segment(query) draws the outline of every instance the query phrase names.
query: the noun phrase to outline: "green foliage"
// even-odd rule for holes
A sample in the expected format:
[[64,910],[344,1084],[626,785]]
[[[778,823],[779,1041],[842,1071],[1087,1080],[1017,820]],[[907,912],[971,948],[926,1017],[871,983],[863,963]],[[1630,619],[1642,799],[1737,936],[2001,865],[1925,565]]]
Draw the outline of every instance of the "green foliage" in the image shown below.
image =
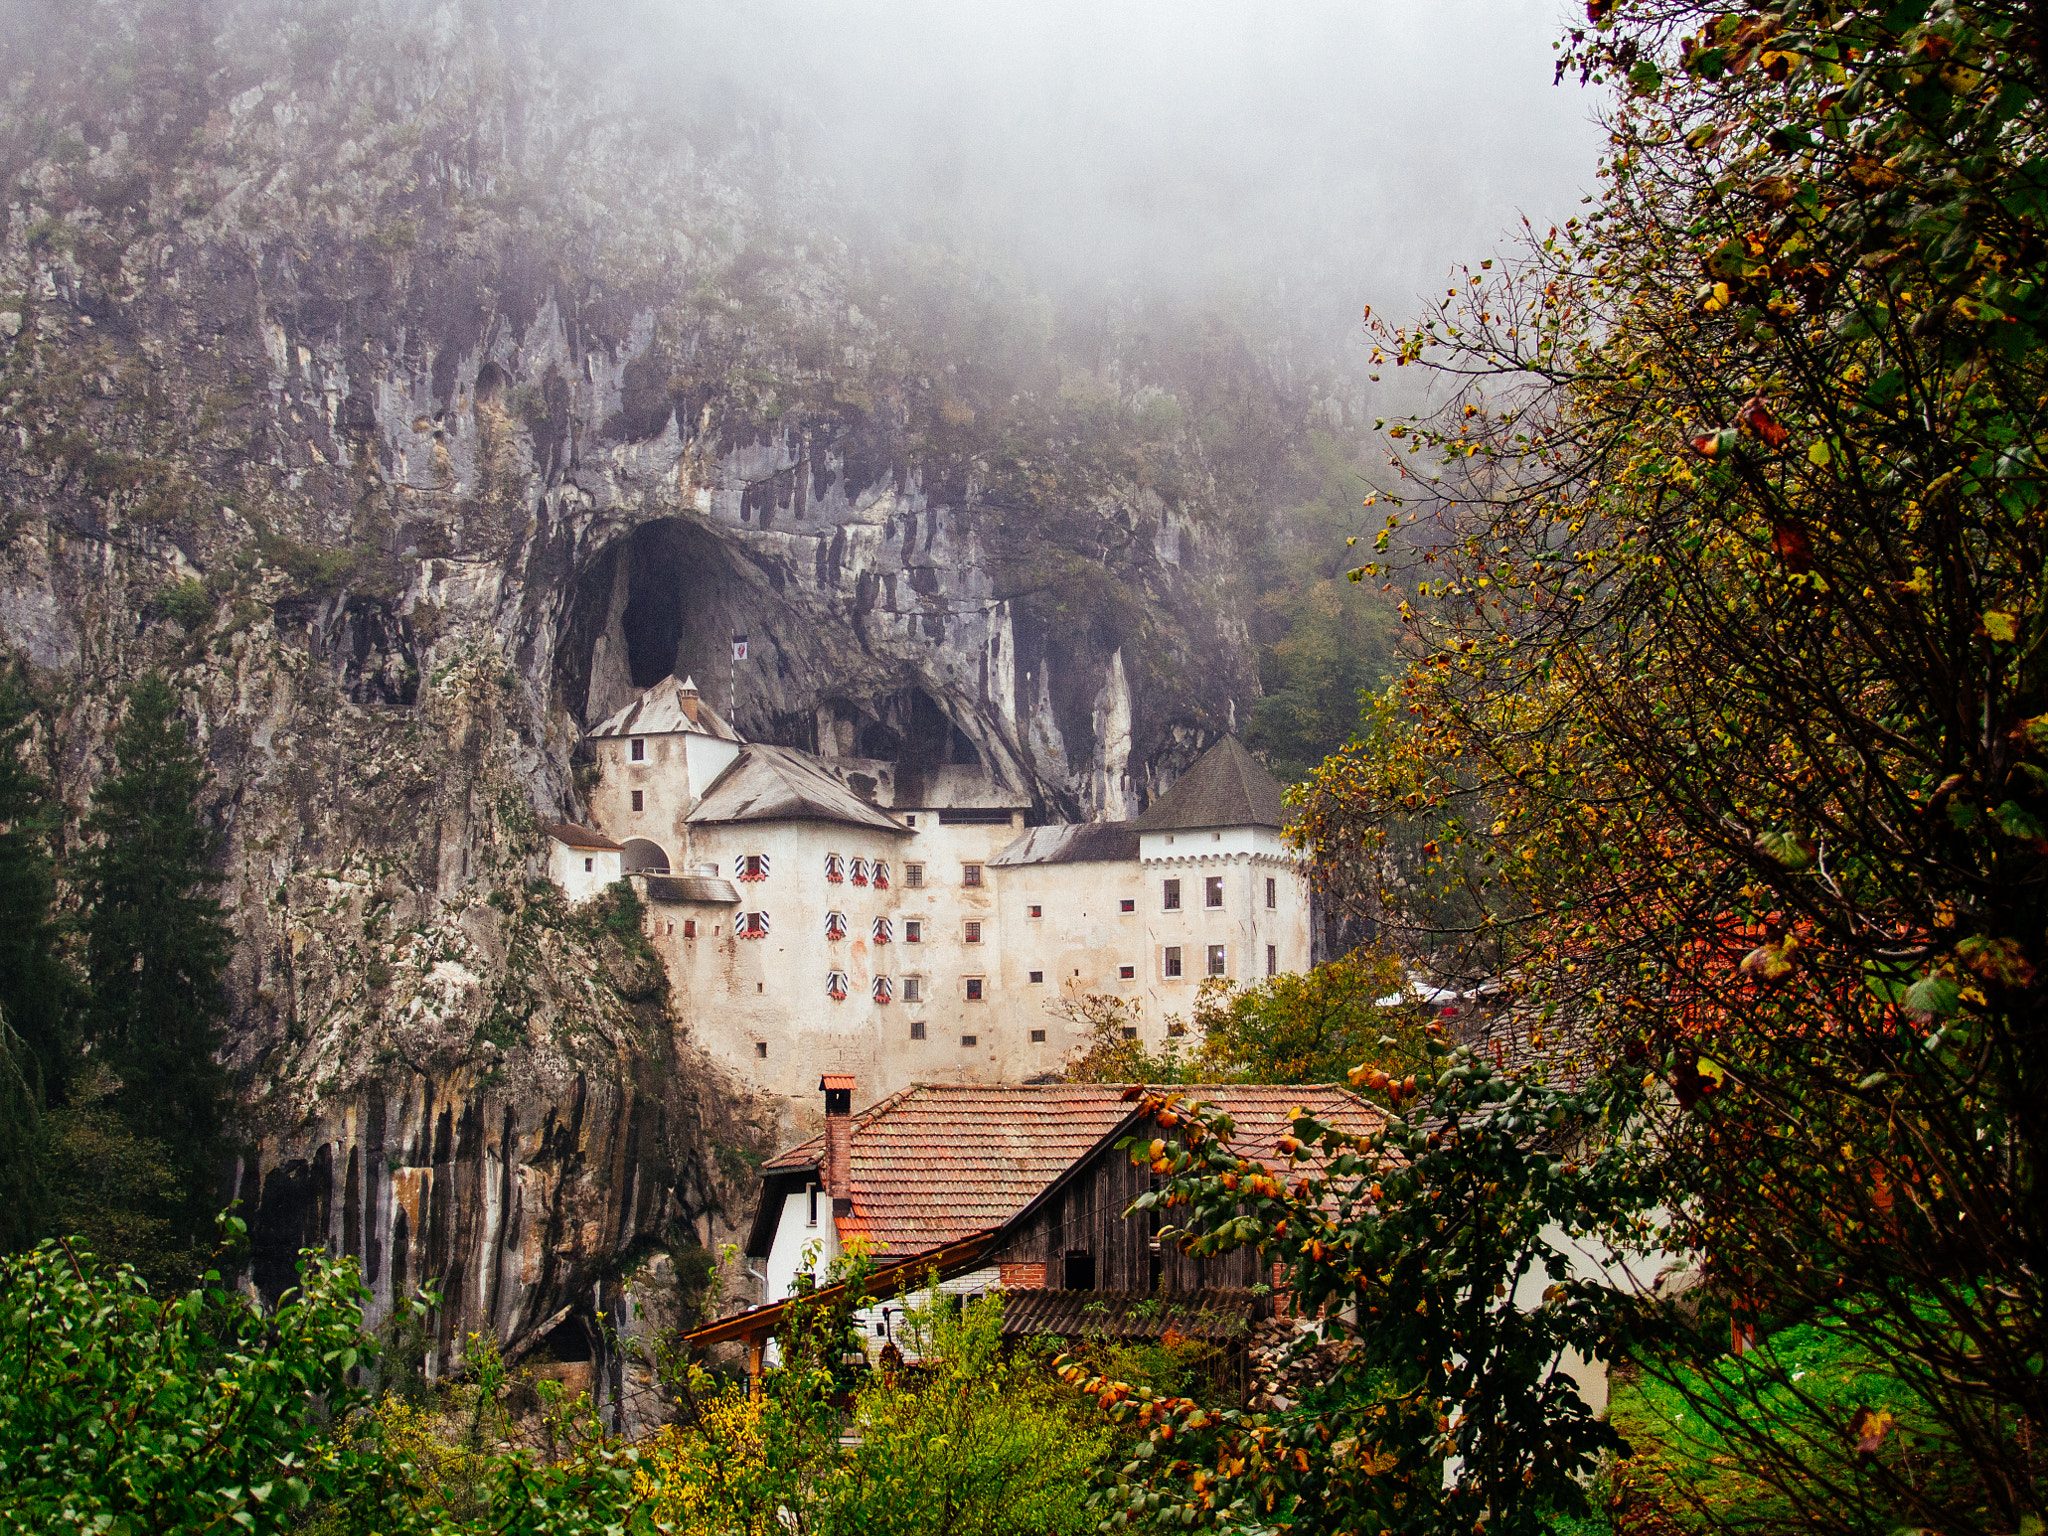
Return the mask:
[[[20,1044],[8,1054],[26,1092],[21,1105],[61,1102],[71,1071],[75,985],[58,952],[58,927],[51,914],[55,893],[52,840],[60,814],[47,786],[23,758],[33,720],[31,703],[16,673],[0,673],[0,1014]],[[0,1123],[0,1134],[19,1134],[18,1121]],[[10,1218],[0,1216],[0,1235]]]
[[126,1116],[113,1108],[114,1079],[103,1066],[81,1073],[67,1102],[48,1111],[44,1118],[47,1207],[39,1223],[41,1229],[71,1235],[93,1251],[105,1264],[130,1266],[156,1284],[189,1280],[199,1266],[190,1235],[191,1189],[169,1146],[137,1133]]
[[1107,1428],[1084,1413],[1032,1353],[1003,1349],[1000,1297],[957,1305],[934,1290],[902,1311],[897,1334],[914,1362],[870,1377],[850,1398],[851,1445],[843,1443],[829,1375],[812,1360],[789,1360],[764,1399],[750,1403],[740,1386],[717,1387],[696,1371],[682,1421],[652,1443],[643,1485],[655,1514],[694,1536],[773,1532],[769,1512],[786,1511],[795,1529],[900,1536],[1078,1536],[1095,1525],[1084,1505],[1085,1484],[1111,1441]]
[[[1903,1517],[1866,1475],[1882,1460],[1893,1472],[1931,1485],[1968,1477],[1968,1462],[1951,1456],[1925,1419],[1923,1403],[1839,1320],[1784,1327],[1745,1355],[1696,1360],[1660,1360],[1621,1376],[1613,1390],[1609,1418],[1631,1446],[1632,1456],[1614,1471],[1612,1494],[1624,1509],[1659,1508],[1691,1527],[1723,1522],[1797,1527],[1800,1504],[1841,1495],[1838,1480],[1855,1488],[1850,1500],[1871,1510],[1872,1530],[1893,1531]],[[1795,1500],[1758,1475],[1747,1445],[1761,1434],[1799,1451],[1805,1485]],[[1874,1442],[1869,1452],[1856,1450],[1859,1424]]]
[[[1361,1139],[1302,1114],[1274,1150],[1286,1161],[1273,1167],[1232,1144],[1229,1117],[1159,1098],[1148,1107],[1180,1117],[1167,1148],[1129,1144],[1158,1177],[1135,1209],[1185,1212],[1160,1235],[1201,1256],[1250,1246],[1283,1263],[1297,1306],[1345,1345],[1333,1370],[1290,1411],[1260,1415],[1137,1390],[1070,1362],[1066,1373],[1105,1408],[1147,1430],[1148,1444],[1099,1496],[1106,1515],[1132,1527],[1250,1529],[1283,1522],[1294,1533],[1395,1529],[1411,1532],[1540,1532],[1553,1511],[1584,1511],[1582,1479],[1620,1442],[1556,1367],[1561,1350],[1606,1360],[1625,1336],[1644,1341],[1656,1321],[1603,1279],[1577,1274],[1576,1248],[1636,1253],[1653,1247],[1661,1174],[1642,1154],[1644,1079],[1631,1069],[1572,1088],[1504,1076],[1486,1059],[1431,1038],[1424,1085],[1374,1072],[1366,1080],[1392,1110],[1384,1131]],[[1517,1286],[1548,1281],[1538,1307],[1516,1306]],[[1459,1457],[1459,1475],[1446,1487],[1444,1459]],[[1573,1152],[1574,1141],[1597,1128],[1601,1139]]]
[[214,611],[214,601],[204,582],[195,578],[187,578],[164,590],[155,600],[155,606],[162,615],[177,623],[190,634],[196,634],[212,622]]
[[1079,998],[1064,998],[1047,1008],[1052,1015],[1086,1032],[1087,1042],[1081,1054],[1066,1063],[1061,1074],[1062,1081],[1100,1083],[1176,1083],[1187,1081],[1190,1064],[1182,1058],[1177,1038],[1169,1038],[1160,1052],[1154,1053],[1142,1038],[1140,1027],[1141,1014],[1135,1005],[1114,995],[1087,994]]
[[1197,1081],[1281,1084],[1341,1082],[1361,1062],[1401,1076],[1424,1062],[1424,1038],[1417,1007],[1406,1000],[1406,978],[1398,956],[1361,950],[1342,959],[1240,988],[1223,979],[1206,979],[1198,992],[1193,1018],[1201,1041],[1191,1064]]
[[332,1490],[341,1462],[322,1442],[318,1410],[344,1413],[356,1398],[347,1377],[366,1349],[359,1323],[364,1291],[352,1265],[308,1261],[299,1287],[268,1314],[209,1272],[200,1288],[162,1302],[151,1299],[140,1277],[69,1243],[45,1241],[27,1254],[0,1260],[0,1523],[15,1531],[142,1533],[215,1530],[284,1531],[316,1497]]
[[195,1244],[205,1231],[223,1151],[227,1080],[215,1060],[229,940],[219,904],[207,891],[220,881],[212,866],[219,839],[199,818],[194,802],[205,778],[187,728],[175,716],[176,699],[160,674],[148,674],[135,685],[113,743],[118,769],[101,783],[85,827],[91,841],[76,862],[90,993],[84,1031],[95,1058],[114,1078],[105,1103],[142,1139],[161,1143],[188,1196],[179,1233]]
[[952,1532],[967,1536],[1078,1536],[1095,1525],[1080,1495],[1110,1438],[1101,1423],[1088,1423],[1070,1396],[1029,1353],[1007,1354],[1001,1337],[1002,1299],[997,1295],[969,1301],[957,1310],[935,1291],[905,1312],[900,1334],[909,1355],[926,1363],[917,1373],[876,1380],[856,1395],[851,1420],[861,1439],[828,1487],[825,1528],[913,1536]]

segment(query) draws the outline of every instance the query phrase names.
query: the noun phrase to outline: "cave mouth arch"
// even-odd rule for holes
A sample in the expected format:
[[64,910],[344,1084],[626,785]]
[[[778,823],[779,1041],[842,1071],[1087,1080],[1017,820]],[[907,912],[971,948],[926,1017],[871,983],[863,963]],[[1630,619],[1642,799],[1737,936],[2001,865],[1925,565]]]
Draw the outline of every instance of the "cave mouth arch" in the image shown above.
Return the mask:
[[562,704],[586,726],[595,724],[671,673],[708,672],[721,676],[731,633],[748,629],[744,616],[750,586],[729,547],[713,530],[679,517],[645,522],[607,545],[573,576],[556,649],[556,685]]

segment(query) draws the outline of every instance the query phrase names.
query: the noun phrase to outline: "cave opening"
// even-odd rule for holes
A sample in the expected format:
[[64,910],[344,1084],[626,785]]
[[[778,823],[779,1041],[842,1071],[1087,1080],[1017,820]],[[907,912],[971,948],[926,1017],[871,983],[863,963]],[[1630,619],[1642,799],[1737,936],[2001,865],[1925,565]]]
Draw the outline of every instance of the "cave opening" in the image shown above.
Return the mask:
[[707,691],[723,680],[729,629],[745,630],[748,624],[736,609],[747,586],[728,549],[713,531],[678,518],[645,523],[604,549],[577,574],[557,651],[559,696],[585,724],[595,724],[668,675],[704,671]]

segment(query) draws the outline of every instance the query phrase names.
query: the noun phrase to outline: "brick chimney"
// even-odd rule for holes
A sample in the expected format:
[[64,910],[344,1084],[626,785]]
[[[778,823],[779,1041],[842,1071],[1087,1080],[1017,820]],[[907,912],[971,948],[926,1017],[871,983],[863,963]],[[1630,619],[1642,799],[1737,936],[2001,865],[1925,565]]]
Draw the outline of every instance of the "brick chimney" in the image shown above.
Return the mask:
[[850,1107],[855,1080],[852,1075],[826,1074],[821,1080],[820,1087],[825,1096],[826,1140],[823,1179],[836,1218],[849,1214],[851,1207],[850,1159],[853,1124]]
[[692,676],[684,680],[678,691],[678,701],[684,713],[692,725],[699,724],[699,714],[700,694]]

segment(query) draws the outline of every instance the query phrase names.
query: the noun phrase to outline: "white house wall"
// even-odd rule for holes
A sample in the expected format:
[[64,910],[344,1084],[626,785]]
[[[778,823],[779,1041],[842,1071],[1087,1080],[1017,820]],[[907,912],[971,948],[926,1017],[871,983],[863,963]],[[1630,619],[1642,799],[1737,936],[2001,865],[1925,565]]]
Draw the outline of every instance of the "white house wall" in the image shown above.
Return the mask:
[[579,903],[589,900],[622,877],[620,851],[570,847],[555,840],[550,850],[549,878],[564,891],[572,902]]

